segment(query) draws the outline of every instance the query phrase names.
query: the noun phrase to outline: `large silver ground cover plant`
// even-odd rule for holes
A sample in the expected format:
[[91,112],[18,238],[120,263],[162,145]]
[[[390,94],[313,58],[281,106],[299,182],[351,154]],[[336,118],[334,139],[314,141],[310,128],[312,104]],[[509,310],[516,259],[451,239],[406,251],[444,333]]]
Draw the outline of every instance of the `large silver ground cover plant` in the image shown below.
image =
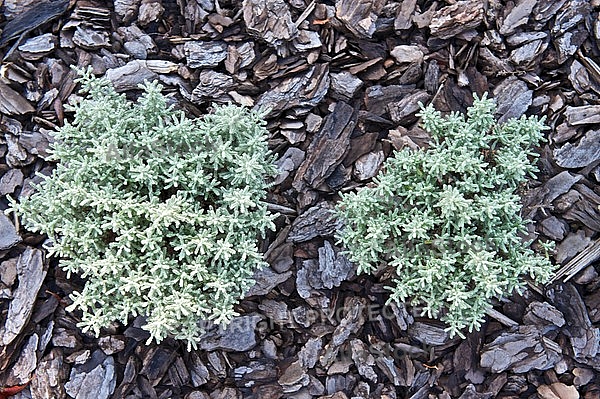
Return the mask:
[[520,217],[520,199],[516,192],[519,186],[537,170],[533,162],[537,156],[532,148],[542,140],[543,121],[535,117],[513,119],[497,125],[494,118],[495,102],[485,97],[475,100],[466,117],[456,113],[444,117],[431,106],[421,109],[422,126],[432,136],[428,149],[398,151],[386,161],[382,170],[374,180],[374,185],[344,195],[336,210],[346,224],[339,237],[359,271],[371,273],[384,264],[393,275],[390,301],[406,301],[423,306],[423,314],[446,321],[451,335],[460,334],[463,328],[478,329],[493,297],[506,295],[523,286],[523,274],[539,282],[547,282],[554,268],[547,256],[536,255],[522,238],[527,222]]
[[168,335],[185,340],[193,347],[202,331],[200,320],[210,320],[222,324],[227,323],[235,314],[233,306],[254,283],[253,273],[265,264],[258,250],[258,239],[266,229],[273,229],[273,216],[269,213],[265,202],[267,178],[277,172],[266,142],[267,133],[260,115],[235,106],[217,107],[214,112],[201,119],[192,120],[168,106],[159,84],[143,84],[144,95],[134,104],[116,92],[107,80],[94,78],[88,70],[79,78],[85,98],[74,107],[75,118],[54,134],[53,159],[59,162],[51,176],[45,178],[32,196],[12,203],[12,210],[22,217],[28,229],[47,234],[51,240],[50,255],[60,257],[60,266],[70,274],[77,273],[87,281],[83,290],[72,294],[73,304],[69,308],[83,311],[80,327],[98,334],[100,329],[115,321],[127,322],[130,316],[142,315],[146,317],[144,328],[150,332],[150,339],[159,342]]

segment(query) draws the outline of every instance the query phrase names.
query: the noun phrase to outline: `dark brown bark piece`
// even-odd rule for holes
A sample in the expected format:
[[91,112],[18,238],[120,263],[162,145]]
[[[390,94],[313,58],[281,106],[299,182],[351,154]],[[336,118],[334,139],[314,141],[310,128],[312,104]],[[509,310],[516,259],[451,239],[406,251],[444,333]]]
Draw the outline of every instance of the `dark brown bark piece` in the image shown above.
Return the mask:
[[43,264],[42,253],[39,249],[28,248],[19,257],[17,265],[19,284],[17,288],[13,291],[13,298],[10,304],[4,324],[0,329],[0,343],[4,346],[8,345],[20,334],[32,313],[36,297],[39,290],[46,275]]
[[6,84],[0,81],[0,113],[11,115],[20,115],[34,112],[35,110],[27,100],[21,95]]
[[554,305],[564,316],[566,322],[563,329],[569,338],[575,359],[580,363],[587,364],[595,368],[600,366],[600,359],[597,358],[600,351],[600,329],[593,327],[588,314],[585,304],[578,291],[572,284],[568,283],[555,286],[548,291],[548,295],[551,299]]
[[307,151],[307,156],[298,169],[293,185],[297,190],[301,190],[305,185],[317,189],[324,183],[326,178],[330,176],[338,165],[342,162],[344,156],[348,149],[350,138],[356,124],[357,114],[351,106],[341,101],[336,104],[331,114],[327,116],[321,129],[314,138]]
[[398,101],[414,91],[415,87],[414,85],[393,85],[387,86],[375,85],[366,89],[364,101],[367,110],[375,115],[382,116],[387,113],[387,105],[393,101]]
[[24,33],[39,27],[63,14],[67,9],[69,5],[69,0],[57,0],[53,1],[47,1],[37,2],[26,10],[7,22],[0,36],[0,48],[6,43]]
[[524,114],[532,103],[533,91],[528,89],[527,84],[521,80],[513,76],[506,79],[499,84],[494,90],[494,97],[497,103],[496,115],[498,115],[498,123],[503,123],[512,118],[519,118]]
[[175,351],[160,347],[156,347],[150,349],[146,354],[143,360],[144,366],[140,372],[140,374],[146,376],[151,385],[154,386],[162,379],[175,357]]

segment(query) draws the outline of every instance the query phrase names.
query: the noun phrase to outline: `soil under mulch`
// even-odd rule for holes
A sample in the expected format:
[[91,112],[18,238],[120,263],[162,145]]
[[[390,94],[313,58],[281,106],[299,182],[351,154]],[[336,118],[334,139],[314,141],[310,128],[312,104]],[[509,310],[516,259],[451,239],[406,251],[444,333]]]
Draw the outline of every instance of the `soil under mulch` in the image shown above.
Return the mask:
[[[600,280],[597,261],[600,253],[600,109],[600,1],[572,0],[467,1],[299,0],[70,0],[0,0],[0,115],[0,205],[6,210],[8,199],[30,194],[38,172],[47,173],[52,166],[46,162],[51,130],[72,116],[64,107],[76,93],[74,66],[93,66],[95,74],[108,76],[118,90],[135,99],[142,81],[159,79],[178,106],[199,117],[216,101],[271,108],[267,116],[271,147],[278,156],[279,174],[269,196],[272,210],[280,213],[276,230],[263,244],[270,267],[257,273],[257,284],[238,307],[240,315],[228,328],[208,330],[196,351],[187,352],[183,343],[168,339],[159,345],[147,345],[142,319],[105,329],[98,339],[77,329],[78,314],[66,312],[69,293],[81,287],[80,279],[67,280],[55,261],[45,259],[41,237],[24,231],[13,218],[0,215],[0,399],[15,393],[15,398],[319,398],[600,398]],[[417,125],[418,102],[434,104],[439,110],[463,112],[477,94],[487,92],[497,100],[499,120],[525,115],[546,115],[548,141],[540,149],[539,174],[524,193],[524,216],[535,221],[530,235],[557,242],[554,259],[561,268],[552,284],[543,287],[530,284],[524,293],[497,301],[481,331],[450,339],[439,321],[422,318],[418,308],[386,304],[388,275],[359,276],[335,244],[334,233],[340,226],[329,212],[341,192],[368,184],[396,147],[424,145],[428,137]]]

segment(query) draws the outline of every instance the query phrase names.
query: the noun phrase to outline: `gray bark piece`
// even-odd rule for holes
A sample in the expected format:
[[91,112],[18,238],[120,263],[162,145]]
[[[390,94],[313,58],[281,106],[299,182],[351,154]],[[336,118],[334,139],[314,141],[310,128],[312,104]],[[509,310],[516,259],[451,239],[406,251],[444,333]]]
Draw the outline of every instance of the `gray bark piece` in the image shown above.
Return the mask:
[[512,51],[509,58],[511,62],[517,66],[524,68],[528,68],[536,58],[542,54],[546,49],[548,45],[544,40],[535,40],[518,47]]
[[412,22],[412,16],[415,10],[416,4],[416,0],[405,0],[401,2],[401,7],[399,13],[398,13],[394,22],[394,30],[406,30],[411,28]]
[[4,27],[0,35],[0,46],[25,32],[30,31],[56,18],[64,13],[69,6],[69,0],[46,1],[28,1],[18,0],[13,2],[14,8],[10,7],[7,0],[4,5],[6,9],[5,14],[10,19]]
[[[524,323],[536,325],[545,325],[553,329],[561,327],[565,325],[565,319],[562,313],[552,305],[546,302],[533,301],[527,306],[523,320]],[[547,328],[545,332],[548,332]]]
[[130,90],[138,90],[138,85],[144,83],[144,81],[153,81],[158,79],[158,74],[150,70],[147,65],[146,61],[140,60],[133,60],[123,66],[107,70],[105,77],[110,80],[117,92],[122,92]]
[[554,44],[557,51],[558,56],[557,60],[559,64],[563,64],[565,62],[574,55],[587,38],[589,34],[584,30],[579,30],[574,32],[566,32],[561,36],[554,40]]
[[284,182],[293,172],[297,170],[302,163],[305,157],[305,152],[298,148],[294,147],[289,147],[280,159],[276,161],[276,163],[278,170],[278,174],[274,182],[274,185],[278,185]]
[[390,102],[397,101],[414,92],[414,85],[394,85],[386,86],[377,85],[366,88],[365,96],[364,100],[367,111],[374,113],[375,115],[382,116],[387,110],[387,106]]
[[39,340],[38,334],[31,335],[22,349],[20,354],[17,359],[17,362],[11,367],[9,376],[7,382],[8,385],[20,385],[28,383],[31,379],[33,371],[37,368],[37,357],[36,352]]
[[322,283],[322,287],[313,287],[316,288],[320,288],[324,287],[330,289],[340,286],[341,283],[354,275],[354,267],[350,261],[342,254],[336,252],[331,244],[326,240],[323,247],[319,248],[319,266],[318,270]]
[[403,98],[399,101],[389,103],[387,107],[390,117],[395,123],[402,125],[407,125],[417,120],[416,114],[420,109],[419,102],[426,106],[432,96],[426,91],[422,90],[413,93]]
[[405,381],[402,377],[402,372],[399,367],[395,363],[394,358],[385,356],[378,356],[375,360],[377,366],[395,386],[403,386]]
[[563,218],[569,221],[575,221],[579,222],[593,231],[600,231],[600,212],[598,207],[600,206],[600,197],[593,190],[582,184],[576,184],[574,189],[560,198],[555,204],[555,209],[563,213]]
[[46,275],[43,264],[42,253],[39,249],[27,248],[19,257],[17,264],[17,268],[19,283],[18,287],[13,292],[13,299],[9,306],[8,312],[4,326],[0,330],[0,344],[5,346],[11,343],[24,328],[32,313],[34,303],[38,292]]
[[255,272],[254,275],[255,285],[250,288],[244,297],[256,296],[260,296],[265,295],[272,291],[276,286],[286,281],[292,274],[291,270],[281,274],[280,274],[273,271],[270,267],[266,267]]
[[486,392],[487,393],[479,393],[473,384],[469,384],[465,389],[461,395],[458,399],[491,399],[495,397],[495,394]]
[[57,399],[62,399],[66,398],[64,387],[68,374],[68,368],[65,366],[61,349],[53,348],[50,353],[40,360],[40,361],[30,385],[30,390],[32,399],[46,399],[50,398]]
[[223,101],[227,101],[230,97],[225,93],[234,87],[234,81],[231,76],[211,70],[203,70],[200,74],[199,79],[199,83],[192,93],[192,100],[195,102],[201,103],[211,99]]
[[484,8],[483,1],[479,0],[468,0],[464,1],[459,1],[454,4],[444,7],[434,13],[429,26],[432,35],[442,39],[448,39],[468,30],[473,29],[480,25],[484,17]]
[[227,52],[227,57],[224,64],[227,71],[232,74],[236,74],[240,68],[244,68],[250,65],[256,59],[255,46],[253,42],[246,42],[236,46],[232,45],[228,45]]
[[573,351],[574,357],[576,361],[596,367],[600,367],[600,329],[593,327],[589,317],[587,308],[581,296],[573,284],[562,284],[551,288],[548,292],[548,296],[551,300],[556,308],[563,314],[566,322],[563,331],[569,338]]
[[505,35],[509,35],[513,33],[516,29],[522,25],[526,24],[532,11],[534,7],[537,3],[537,0],[521,0],[510,12],[504,20],[499,30],[500,34]]
[[449,338],[449,333],[445,331],[443,327],[440,327],[432,324],[421,322],[416,322],[408,327],[408,331],[409,335],[418,341],[426,345],[433,346],[439,346],[444,344],[448,342]]
[[565,110],[565,114],[568,124],[572,126],[576,126],[590,124],[596,124],[600,123],[600,105],[587,105],[585,106],[567,106]]
[[165,10],[161,3],[162,0],[156,0],[154,1],[145,1],[140,5],[138,15],[138,21],[140,25],[145,26],[152,22],[156,22]]
[[306,299],[312,296],[312,292],[314,288],[318,289],[323,288],[320,280],[318,274],[318,268],[317,263],[314,259],[310,259],[302,262],[302,267],[297,271],[296,278],[296,289],[298,293],[301,298]]
[[284,393],[290,393],[297,392],[301,388],[308,385],[310,382],[310,378],[306,372],[306,369],[304,368],[299,360],[297,360],[289,365],[285,370],[282,375],[278,380],[279,385],[283,388]]
[[333,347],[337,347],[344,343],[348,339],[351,334],[355,333],[364,325],[365,321],[364,313],[367,303],[366,299],[358,297],[348,297],[344,303],[344,308],[346,312],[345,316],[341,319],[340,324],[335,329],[332,335],[331,342]]
[[320,352],[323,347],[323,343],[321,338],[317,337],[313,337],[308,340],[298,353],[298,357],[300,362],[304,368],[309,369],[314,368],[316,364],[319,359]]
[[52,136],[46,131],[42,130],[40,131],[23,131],[19,136],[19,143],[29,154],[36,155],[43,159],[45,159],[50,155],[49,150],[50,145],[53,141]]
[[12,287],[16,280],[17,274],[17,267],[16,269],[17,259],[15,258],[11,258],[1,262],[0,265],[0,281],[9,288]]
[[298,34],[293,41],[293,45],[296,50],[301,52],[306,51],[313,49],[320,48],[322,44],[319,33],[315,31],[305,29],[301,29]]
[[543,186],[546,191],[543,198],[543,204],[550,204],[560,196],[566,193],[572,188],[574,184],[580,181],[583,177],[577,174],[572,174],[568,171],[564,171],[549,179]]
[[364,82],[360,79],[346,71],[343,71],[339,73],[333,73],[330,75],[331,79],[331,89],[336,96],[338,98],[346,100],[351,99],[359,89],[363,86]]
[[492,342],[484,346],[482,351],[480,363],[481,367],[491,369],[492,373],[498,373],[509,370],[515,373],[526,373],[533,369],[540,370],[548,370],[561,360],[562,356],[562,351],[559,345],[542,335],[540,330],[535,326],[522,326],[515,330],[504,332]]
[[139,7],[140,0],[114,0],[114,7],[115,13],[121,17],[125,21],[129,20],[137,11]]
[[[148,53],[152,52],[156,52],[157,48],[151,37],[134,24],[130,26],[118,28],[117,32],[122,35],[125,41],[124,45],[125,49],[138,59],[145,59]],[[137,54],[132,54],[132,49]]]
[[506,42],[511,46],[517,46],[534,41],[535,40],[539,40],[547,38],[548,34],[545,32],[520,32],[522,33],[517,33],[506,38]]
[[186,362],[191,378],[192,386],[198,387],[207,383],[209,379],[209,370],[195,351],[190,353],[189,358]]
[[64,386],[66,391],[69,396],[75,399],[108,399],[114,391],[116,384],[115,366],[113,357],[109,356],[104,359],[101,363],[96,365],[98,359],[94,356],[82,365],[74,367],[71,371],[69,380]]
[[351,356],[358,371],[360,375],[375,383],[377,382],[377,375],[372,367],[375,365],[375,359],[371,353],[369,352],[369,348],[359,339],[352,339],[350,342]]
[[224,328],[215,328],[203,334],[199,340],[199,348],[203,350],[212,351],[218,349],[226,351],[239,352],[244,352],[253,348],[257,343],[255,334],[255,330],[258,322],[262,320],[263,316],[256,314],[252,314],[246,316],[234,317],[228,325]]
[[327,93],[329,86],[328,66],[325,64],[318,64],[311,68],[304,75],[295,76],[285,79],[268,91],[260,96],[256,102],[255,109],[261,108],[269,110],[265,117],[274,117],[288,109],[298,107],[313,107],[320,103]]
[[526,111],[532,103],[533,91],[529,90],[526,83],[513,76],[511,76],[500,83],[494,90],[494,97],[498,106],[496,113],[498,116],[498,123],[503,123],[512,118],[518,118],[525,114]]
[[57,40],[56,36],[51,33],[47,33],[42,35],[29,39],[24,43],[18,47],[18,49],[24,59],[31,61],[38,60],[50,53],[56,48]]
[[8,152],[6,155],[6,159],[8,166],[13,167],[21,167],[29,164],[33,162],[34,158],[32,155],[30,155],[20,143],[20,137],[15,136],[11,134],[5,134],[6,141],[8,148]]
[[[9,169],[0,179],[0,196],[13,193],[17,187],[22,186],[24,178],[23,174],[20,169]],[[0,221],[0,250],[2,247],[3,223]]]
[[554,216],[550,216],[542,221],[539,225],[542,233],[551,239],[555,241],[561,241],[565,237],[568,232],[568,224]]
[[325,237],[332,236],[334,232],[340,229],[342,225],[340,220],[334,214],[332,205],[324,201],[308,209],[294,221],[288,239],[291,243],[296,243],[308,241],[316,237]]
[[564,7],[561,8],[557,13],[551,29],[552,34],[557,35],[563,32],[566,32],[580,22],[585,20],[589,17],[591,9],[591,4],[589,0],[569,0]]
[[420,47],[415,45],[398,45],[391,50],[390,54],[399,64],[410,63],[414,63],[421,64],[423,61],[424,54]]
[[2,212],[0,212],[0,251],[6,250],[12,247],[21,241],[22,239],[17,232],[15,227],[8,217]]
[[371,38],[376,29],[376,23],[380,12],[385,4],[385,0],[336,0],[336,11],[335,16],[344,26],[348,30],[357,37],[367,39]]
[[122,351],[125,347],[126,344],[125,339],[117,336],[107,336],[99,338],[98,345],[106,355],[111,355],[118,352]]
[[284,56],[288,53],[284,47],[285,43],[294,38],[298,33],[297,27],[293,23],[289,7],[284,0],[244,0],[242,5],[243,13],[243,18],[247,28],[248,33],[265,41],[277,49],[280,55]]
[[600,160],[600,130],[591,130],[586,133],[577,144],[567,143],[561,147],[554,150],[553,155],[558,165],[564,168],[580,168],[585,167],[599,160]]
[[360,181],[364,181],[373,178],[377,173],[381,167],[385,159],[385,155],[382,150],[365,154],[355,161],[354,168],[354,176]]
[[101,48],[108,47],[110,46],[110,37],[107,31],[101,31],[82,25],[78,25],[76,29],[72,39],[74,44],[84,49],[89,50],[97,50]]
[[568,0],[539,0],[533,10],[532,15],[533,20],[534,20],[540,24],[544,24],[550,20],[556,14],[558,10],[562,8],[567,1]]
[[191,41],[184,44],[184,52],[187,60],[187,64],[190,68],[213,67],[218,65],[227,58],[227,45],[225,42],[217,41],[206,42],[196,41]]
[[566,238],[556,247],[556,252],[555,259],[558,264],[562,264],[571,259],[584,250],[590,245],[591,241],[589,237],[584,234],[586,233],[582,230],[578,230],[578,231],[568,234]]

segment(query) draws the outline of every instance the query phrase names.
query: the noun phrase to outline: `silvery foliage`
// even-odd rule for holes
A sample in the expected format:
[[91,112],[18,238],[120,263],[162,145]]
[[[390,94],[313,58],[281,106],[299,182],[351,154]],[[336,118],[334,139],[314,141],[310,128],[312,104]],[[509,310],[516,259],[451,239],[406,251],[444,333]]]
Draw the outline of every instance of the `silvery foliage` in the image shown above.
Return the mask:
[[520,185],[537,170],[532,162],[538,155],[531,149],[543,139],[544,121],[534,117],[523,117],[498,125],[494,120],[495,102],[484,97],[475,99],[473,106],[467,110],[467,118],[457,112],[444,117],[430,105],[420,112],[423,128],[432,136],[427,150],[402,149],[386,161],[373,186],[343,195],[336,211],[346,224],[339,237],[351,260],[356,263],[359,272],[371,273],[384,264],[393,275],[389,301],[403,302],[409,300],[413,305],[423,305],[423,315],[440,318],[447,324],[449,333],[462,335],[461,329],[479,329],[492,298],[503,296],[523,286],[522,276],[526,274],[538,282],[547,282],[554,268],[547,256],[536,255],[522,238],[527,222],[520,217],[520,198],[516,193]]
[[267,229],[274,229],[273,218],[264,202],[268,179],[277,173],[266,140],[267,133],[260,115],[235,106],[217,107],[213,113],[195,121],[168,106],[160,85],[150,82],[139,87],[145,92],[136,103],[128,102],[124,95],[118,95],[107,80],[94,78],[88,69],[78,80],[87,96],[74,107],[75,119],[54,133],[53,160],[59,162],[51,176],[45,177],[35,193],[19,203],[12,201],[12,210],[23,218],[28,229],[47,234],[53,242],[49,249],[51,255],[60,258],[60,265],[69,275],[76,273],[86,280],[84,290],[72,294],[73,303],[68,310],[79,309],[83,314],[79,326],[98,335],[101,328],[115,321],[127,323],[130,316],[144,315],[150,339],[159,342],[169,335],[187,341],[188,347],[195,346],[202,329],[200,321],[211,320],[218,324],[225,324],[235,316],[234,305],[254,283],[253,273],[266,264],[258,250],[258,239]]

